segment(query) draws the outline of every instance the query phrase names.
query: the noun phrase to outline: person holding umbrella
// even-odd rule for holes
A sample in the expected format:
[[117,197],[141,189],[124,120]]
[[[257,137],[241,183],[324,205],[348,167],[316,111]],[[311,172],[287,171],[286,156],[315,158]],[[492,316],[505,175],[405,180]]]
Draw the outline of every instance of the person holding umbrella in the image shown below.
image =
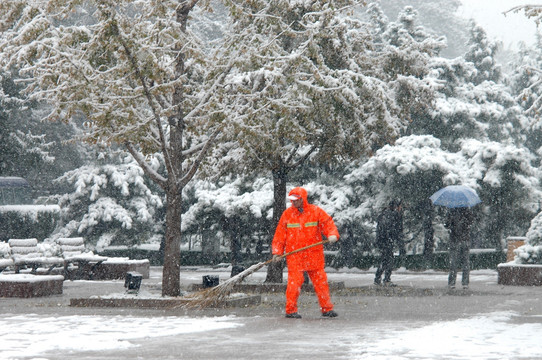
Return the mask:
[[444,226],[450,230],[449,247],[450,269],[448,279],[448,286],[451,290],[455,288],[458,266],[462,265],[462,283],[463,289],[467,289],[469,285],[470,261],[469,263],[470,243],[470,228],[473,222],[473,214],[470,208],[466,207],[460,207],[456,208],[449,208]]
[[470,265],[469,261],[470,245],[471,240],[470,235],[470,229],[473,222],[473,213],[471,208],[481,202],[478,196],[474,190],[466,186],[460,185],[452,185],[444,188],[433,194],[430,198],[434,205],[439,205],[447,207],[448,211],[444,226],[450,230],[449,247],[449,261],[450,267],[448,279],[448,288],[455,289],[458,265],[462,265],[462,283],[463,289],[467,289],[469,285],[469,281]]

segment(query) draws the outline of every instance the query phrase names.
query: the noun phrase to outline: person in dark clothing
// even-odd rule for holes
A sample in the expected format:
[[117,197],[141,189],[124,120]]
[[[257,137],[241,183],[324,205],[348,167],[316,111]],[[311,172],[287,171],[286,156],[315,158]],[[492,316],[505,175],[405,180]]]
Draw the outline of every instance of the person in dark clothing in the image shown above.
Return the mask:
[[376,240],[376,244],[380,251],[380,264],[375,274],[374,285],[381,285],[381,278],[384,273],[383,285],[388,286],[395,286],[391,281],[391,275],[394,264],[394,257],[393,252],[395,243],[399,246],[401,255],[405,253],[403,241],[403,228],[402,205],[400,200],[392,200],[387,208],[384,209],[377,219]]
[[471,208],[455,208],[449,209],[444,226],[450,230],[449,245],[449,261],[450,267],[448,279],[448,287],[454,289],[456,284],[457,270],[460,265],[462,266],[462,285],[465,290],[469,285],[469,280],[470,266],[469,261],[470,241],[470,228],[473,222],[473,214]]

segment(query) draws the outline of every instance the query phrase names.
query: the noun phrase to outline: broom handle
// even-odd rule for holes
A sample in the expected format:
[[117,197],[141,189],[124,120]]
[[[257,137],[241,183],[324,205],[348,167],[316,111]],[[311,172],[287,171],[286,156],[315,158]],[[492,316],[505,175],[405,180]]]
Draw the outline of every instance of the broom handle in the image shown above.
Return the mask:
[[[328,239],[325,240],[321,241],[295,250],[291,251],[291,252],[280,255],[280,258],[284,258],[295,253],[320,245],[322,245],[330,242],[329,241]],[[262,265],[267,265],[274,261],[272,260],[274,259],[269,259]]]

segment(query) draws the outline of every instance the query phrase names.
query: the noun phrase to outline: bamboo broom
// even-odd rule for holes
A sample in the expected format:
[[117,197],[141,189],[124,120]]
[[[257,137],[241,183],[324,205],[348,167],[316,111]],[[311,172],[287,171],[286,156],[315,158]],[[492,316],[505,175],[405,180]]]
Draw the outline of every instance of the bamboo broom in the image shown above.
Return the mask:
[[[255,264],[224,282],[214,287],[197,292],[185,297],[191,301],[179,306],[185,308],[197,308],[202,309],[208,307],[216,306],[224,301],[226,297],[230,294],[234,287],[236,285],[242,282],[245,278],[254,273],[263,267],[274,261],[271,259],[266,261]],[[295,253],[303,251],[310,248],[328,243],[330,241],[326,239],[326,240],[315,243],[292,251],[279,256],[280,258],[284,258]]]

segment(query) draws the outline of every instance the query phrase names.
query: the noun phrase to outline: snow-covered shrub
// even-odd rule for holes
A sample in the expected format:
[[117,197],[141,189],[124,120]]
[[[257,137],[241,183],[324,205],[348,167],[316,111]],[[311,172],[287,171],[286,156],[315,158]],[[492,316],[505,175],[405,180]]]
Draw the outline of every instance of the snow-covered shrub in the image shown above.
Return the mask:
[[0,242],[0,259],[7,259],[11,258],[10,247],[8,243],[6,242]]
[[[129,154],[123,153],[115,154],[99,154],[98,164],[84,166],[66,173],[56,181],[69,186],[74,191],[53,197],[61,207],[62,219],[62,226],[52,237],[60,237],[83,236],[87,244],[95,246],[99,249],[112,245],[134,245],[144,243],[160,243],[163,231],[163,196],[156,191],[145,177],[143,171]],[[153,164],[158,169],[160,164],[157,159]]]
[[[242,250],[249,248],[252,253],[257,252],[271,240],[275,230],[272,223],[272,214],[274,197],[272,180],[266,178],[236,177],[222,180],[218,182],[200,181],[194,182],[184,189],[183,196],[186,203],[191,205],[182,214],[182,227],[183,242],[187,242],[188,238],[197,239],[192,242],[191,248],[199,249],[201,245],[200,238],[204,243],[209,237],[220,241],[220,245],[228,249],[233,249],[232,242],[240,242],[236,245]],[[302,186],[308,191],[309,201],[323,208],[327,213],[333,217],[341,235],[341,246],[346,243],[348,238],[349,242],[359,241],[352,246],[359,246],[369,236],[360,236],[358,231],[355,237],[350,230],[359,228],[348,216],[354,211],[348,197],[351,190],[349,186],[330,185],[319,182],[301,183],[288,183],[287,191],[296,186]]]
[[[260,242],[269,240],[268,235],[275,230],[270,228],[273,204],[273,184],[271,180],[262,178],[255,178],[238,177],[224,180],[218,182],[198,181],[192,183],[184,189],[183,196],[189,207],[183,212],[181,228],[184,240],[191,236],[203,239],[208,236],[222,239],[222,245],[230,247],[232,239],[239,240],[243,249],[248,247],[252,248]],[[200,244],[198,240],[194,244],[197,248]]]
[[542,264],[542,246],[533,246],[528,244],[520,247],[514,250],[515,256],[514,262],[518,264]]
[[59,246],[59,245],[52,241],[47,241],[43,242],[39,242],[37,246],[40,251],[41,255],[42,253],[44,257],[53,257],[62,256],[61,250]]
[[526,244],[514,250],[515,256],[514,262],[520,264],[542,264],[542,211],[531,221],[531,226],[526,234]]
[[6,241],[10,238],[24,238],[33,237],[42,240],[50,236],[58,225],[60,221],[60,208],[55,205],[5,205],[0,207],[0,241]]
[[537,246],[542,245],[542,212],[540,213],[539,213],[532,219],[530,228],[529,229],[526,234],[527,240],[527,244],[534,246]]

